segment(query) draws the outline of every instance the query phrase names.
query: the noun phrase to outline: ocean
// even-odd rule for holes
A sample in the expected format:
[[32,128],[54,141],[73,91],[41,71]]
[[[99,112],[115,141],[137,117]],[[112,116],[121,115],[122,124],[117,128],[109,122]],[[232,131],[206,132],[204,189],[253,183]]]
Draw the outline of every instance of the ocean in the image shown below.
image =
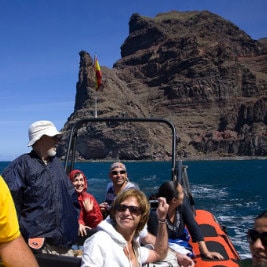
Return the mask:
[[[213,213],[222,226],[225,226],[228,234],[242,259],[249,258],[250,254],[246,238],[246,233],[248,228],[252,227],[255,216],[259,214],[262,210],[267,209],[267,197],[265,196],[267,187],[267,159],[254,160],[220,160],[198,161],[184,161],[183,164],[188,166],[187,171],[189,178],[191,188],[197,209],[204,209]],[[170,179],[171,167],[171,162],[124,162],[127,168],[129,179],[139,184],[140,188],[149,195],[155,192],[160,184],[164,181]],[[110,162],[88,162],[84,163],[76,163],[75,168],[81,169],[87,175],[89,187],[87,191],[95,196],[99,203],[103,201],[106,186],[109,181],[108,174]],[[0,173],[8,163],[9,162],[0,162]]]

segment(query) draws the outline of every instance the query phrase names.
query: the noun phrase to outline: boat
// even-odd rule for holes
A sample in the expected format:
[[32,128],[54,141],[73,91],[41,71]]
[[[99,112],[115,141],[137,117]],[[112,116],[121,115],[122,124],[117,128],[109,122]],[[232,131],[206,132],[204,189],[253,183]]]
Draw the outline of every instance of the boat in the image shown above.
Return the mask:
[[[64,167],[66,172],[68,173],[75,168],[75,165],[79,160],[76,152],[79,135],[91,127],[87,126],[89,125],[101,124],[101,127],[112,127],[112,125],[119,125],[124,124],[132,127],[136,124],[145,125],[146,129],[150,129],[153,130],[154,125],[158,125],[163,124],[165,128],[169,130],[170,142],[171,168],[170,179],[179,181],[182,185],[186,196],[189,200],[191,204],[192,210],[195,214],[196,221],[198,222],[203,232],[205,240],[209,249],[220,253],[224,256],[224,260],[221,261],[208,259],[203,256],[199,250],[197,243],[190,242],[196,256],[194,259],[195,263],[195,267],[235,267],[239,266],[240,258],[237,252],[225,230],[216,219],[213,214],[206,210],[200,210],[196,209],[192,193],[190,187],[190,182],[187,173],[187,167],[183,164],[182,160],[176,158],[176,141],[177,139],[176,130],[173,124],[169,120],[158,118],[134,118],[117,117],[113,118],[91,118],[79,119],[73,124],[69,130],[69,138],[64,159]],[[41,267],[58,267],[62,266],[67,267],[78,267],[81,263],[81,257],[72,257],[44,254],[36,254],[36,257]],[[144,266],[174,266],[164,262],[150,264]]]

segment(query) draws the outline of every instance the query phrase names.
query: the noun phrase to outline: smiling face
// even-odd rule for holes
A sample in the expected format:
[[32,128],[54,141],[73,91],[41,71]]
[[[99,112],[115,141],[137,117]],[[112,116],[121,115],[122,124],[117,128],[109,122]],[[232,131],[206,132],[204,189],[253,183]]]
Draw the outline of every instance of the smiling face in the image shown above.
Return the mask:
[[[257,240],[252,240],[252,242],[250,242],[249,247],[252,255],[252,259],[253,267],[262,267],[267,266],[267,246],[263,244],[260,238],[255,239]],[[254,224],[254,230],[255,230],[259,233],[266,233],[267,231],[267,217],[257,218]]]
[[148,220],[149,216],[149,204],[146,195],[141,191],[137,189],[129,189],[122,192],[116,197],[112,206],[110,210],[110,218],[115,222],[116,228],[120,233],[125,232],[131,233],[135,232],[136,236],[144,228]]
[[132,196],[127,198],[123,201],[120,204],[116,209],[115,215],[115,219],[117,226],[116,226],[118,231],[122,233],[125,232],[131,231],[135,231],[140,221],[141,216],[141,212],[139,210],[139,205],[137,199]]
[[124,185],[124,184],[127,180],[127,173],[123,168],[117,167],[113,169],[112,169],[109,174],[109,176],[115,186],[119,186],[119,187],[123,185]]
[[79,193],[79,194],[83,192],[85,188],[85,181],[83,175],[80,173],[76,175],[72,181],[74,187],[77,193]]

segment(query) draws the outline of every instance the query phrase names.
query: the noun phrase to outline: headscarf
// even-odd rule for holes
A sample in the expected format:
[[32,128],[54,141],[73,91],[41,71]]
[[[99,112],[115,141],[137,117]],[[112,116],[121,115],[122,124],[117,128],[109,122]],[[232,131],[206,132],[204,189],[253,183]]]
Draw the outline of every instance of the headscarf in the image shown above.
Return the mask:
[[82,175],[84,179],[84,187],[83,191],[86,191],[88,186],[86,177],[82,171],[75,169],[77,170],[73,170],[69,173],[69,177],[72,183],[73,182],[74,178],[80,174],[82,174]]

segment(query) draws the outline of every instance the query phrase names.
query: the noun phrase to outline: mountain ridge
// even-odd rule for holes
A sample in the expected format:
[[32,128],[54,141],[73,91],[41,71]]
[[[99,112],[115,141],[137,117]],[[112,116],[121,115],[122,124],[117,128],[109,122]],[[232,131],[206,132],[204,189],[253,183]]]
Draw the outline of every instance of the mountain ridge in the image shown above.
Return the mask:
[[[77,84],[74,111],[70,116],[63,129],[67,133],[64,137],[66,142],[71,125],[79,118],[93,117],[95,113],[95,101],[97,96],[97,117],[114,117],[118,116],[135,117],[158,117],[165,118],[173,122],[177,129],[179,136],[179,141],[177,145],[177,152],[179,156],[187,158],[227,157],[248,156],[267,156],[267,47],[263,37],[259,42],[253,39],[231,22],[224,19],[208,11],[198,11],[182,12],[173,11],[159,14],[153,18],[141,16],[136,13],[131,16],[129,22],[129,34],[121,46],[121,59],[115,62],[112,69],[101,65],[104,87],[96,92],[94,88],[94,78],[93,59],[87,51],[80,51],[80,60],[79,75]],[[142,158],[142,151],[153,154],[156,159],[168,159],[167,145],[160,139],[160,145],[152,148],[144,144],[151,144],[149,138],[153,140],[159,139],[159,134],[148,135],[145,129],[141,127],[139,133],[138,142],[143,148],[138,152],[134,152],[135,146],[129,146],[129,142],[113,131],[107,131],[102,128],[94,129],[98,134],[83,134],[79,146],[89,138],[95,143],[91,147],[94,152],[78,151],[80,159],[109,159],[112,155],[119,159],[124,160],[131,157]],[[67,146],[61,145],[59,155],[63,156]],[[127,130],[122,128],[122,134],[126,136]],[[123,147],[128,147],[127,152],[122,152]],[[135,131],[130,131],[133,137]],[[145,160],[149,155],[143,155]]]

